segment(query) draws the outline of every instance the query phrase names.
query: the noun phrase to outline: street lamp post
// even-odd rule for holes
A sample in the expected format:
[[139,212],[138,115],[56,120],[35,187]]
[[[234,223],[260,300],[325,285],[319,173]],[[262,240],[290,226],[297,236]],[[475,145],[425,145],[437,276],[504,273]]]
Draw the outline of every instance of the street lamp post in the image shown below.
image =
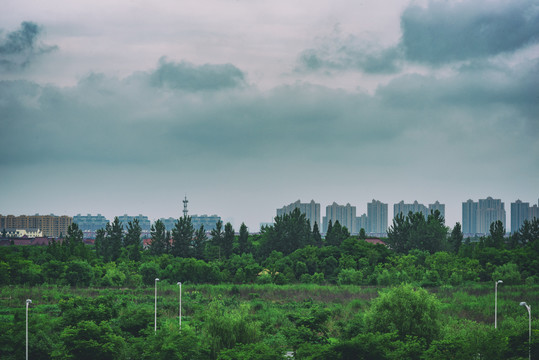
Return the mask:
[[157,328],[157,283],[159,280],[159,278],[155,278],[155,303],[154,320],[154,332],[156,332]]
[[29,304],[33,303],[31,299],[27,299],[26,302],[26,360],[28,360],[29,356],[28,349],[28,314]]
[[182,284],[183,283],[179,282],[176,284],[179,285],[179,329],[181,332],[181,304],[182,288]]
[[529,316],[529,359],[531,360],[531,305],[529,305],[525,302],[521,302],[520,305],[521,306],[525,306],[528,312]]
[[497,290],[498,284],[503,283],[502,279],[495,282],[495,330],[497,327]]

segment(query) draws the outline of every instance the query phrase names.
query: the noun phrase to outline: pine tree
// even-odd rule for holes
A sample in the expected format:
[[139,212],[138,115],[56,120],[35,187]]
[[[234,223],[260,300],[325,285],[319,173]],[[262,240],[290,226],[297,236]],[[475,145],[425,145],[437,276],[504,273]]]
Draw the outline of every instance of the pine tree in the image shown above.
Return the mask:
[[226,259],[230,258],[232,256],[233,250],[234,234],[234,230],[230,222],[229,222],[225,225],[225,229],[223,239],[223,254]]
[[247,252],[248,250],[248,231],[247,227],[243,222],[240,227],[239,233],[238,244],[238,252],[240,255]]
[[139,220],[135,218],[132,222],[129,222],[127,228],[127,232],[124,239],[124,245],[128,252],[128,256],[130,260],[139,261],[141,256],[141,234],[142,230],[139,224]]
[[167,237],[167,232],[165,226],[161,220],[157,220],[151,227],[150,231],[151,237],[151,242],[149,248],[150,253],[153,255],[159,255],[163,254],[168,253],[168,247],[170,236]]
[[186,257],[191,257],[191,253],[192,245],[194,234],[194,228],[191,222],[191,217],[187,216],[183,216],[176,222],[175,226],[172,231],[172,243],[171,254],[174,256],[188,258]]

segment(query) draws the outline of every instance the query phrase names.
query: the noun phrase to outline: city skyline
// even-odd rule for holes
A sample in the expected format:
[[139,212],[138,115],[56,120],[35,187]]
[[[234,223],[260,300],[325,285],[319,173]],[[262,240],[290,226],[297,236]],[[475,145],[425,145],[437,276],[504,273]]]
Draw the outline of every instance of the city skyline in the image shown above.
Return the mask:
[[[348,203],[344,205],[340,205],[334,202],[325,206],[325,213],[321,213],[322,204],[318,203],[313,199],[305,203],[298,200],[275,210],[274,218],[291,212],[296,208],[305,213],[309,220],[318,219],[320,232],[324,233],[330,218],[333,222],[340,217],[349,218],[340,225],[346,226],[352,234],[356,234],[362,226],[368,233],[378,233],[368,228],[373,225],[368,222],[361,226],[361,221],[368,221],[367,215],[369,207],[384,208],[382,214],[378,214],[378,218],[382,219],[382,223],[376,226],[384,227],[384,217],[387,216],[387,228],[392,225],[392,221],[396,214],[409,211],[422,213],[425,217],[430,211],[440,210],[442,217],[445,211],[445,205],[437,200],[427,207],[416,200],[411,203],[404,203],[404,199],[397,203],[390,204],[373,199],[371,203],[366,204],[368,210],[362,214],[357,211],[357,207]],[[461,202],[461,217],[458,221],[461,225],[464,234],[487,234],[491,222],[500,219],[508,233],[515,233],[515,226],[520,227],[524,220],[528,220],[539,215],[539,197],[536,203],[517,200],[509,202],[506,210],[505,201],[489,196],[485,199],[479,199],[475,202],[471,199]],[[156,218],[151,218],[144,214],[132,215],[114,215],[109,218],[100,214],[66,214],[58,215],[53,213],[41,214],[41,216],[71,216],[76,223],[78,218],[85,223],[85,227],[94,231],[103,227],[106,222],[111,222],[116,216],[126,226],[127,222],[137,218],[144,223],[143,229],[148,232],[151,224],[158,220],[162,221],[166,224],[167,230],[171,230],[175,221],[185,214],[186,210],[193,219],[196,229],[202,223],[209,232],[209,224],[223,219],[220,215],[190,214],[188,208],[182,206],[182,213],[176,217],[171,216]],[[250,232],[258,232],[262,225],[266,226],[273,221],[259,222],[255,228],[248,226]],[[26,214],[0,213],[0,217],[8,215],[13,216],[38,216],[40,213]],[[241,223],[236,224],[231,222],[235,230],[238,231]],[[445,221],[446,226],[453,228],[455,224],[449,224]],[[480,205],[493,203],[498,205],[490,206]],[[499,211],[496,207],[501,207],[503,215]],[[393,208],[392,214],[387,209],[391,207]],[[312,220],[311,226],[315,225]],[[187,200],[186,196],[183,201]]]
[[217,214],[238,228],[243,221],[252,229],[274,218],[276,209],[297,199],[313,199],[322,205],[351,203],[359,217],[373,198],[390,205],[388,226],[391,222],[391,203],[418,201],[426,206],[436,200],[446,205],[446,226],[461,222],[462,201],[495,197],[508,204],[518,199],[535,204],[539,190],[539,101],[539,17],[535,1],[467,0],[457,2],[404,0],[379,1],[315,0],[297,2],[210,0],[202,2],[103,0],[60,1],[4,0],[0,18],[0,214],[102,214],[106,217],[143,214],[153,219],[182,216],[182,200],[187,194],[190,214]]

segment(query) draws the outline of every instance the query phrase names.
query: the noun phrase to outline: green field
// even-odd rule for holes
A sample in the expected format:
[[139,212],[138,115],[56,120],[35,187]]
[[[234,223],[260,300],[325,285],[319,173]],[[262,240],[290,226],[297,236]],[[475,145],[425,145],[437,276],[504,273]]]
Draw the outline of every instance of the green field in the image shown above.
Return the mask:
[[[494,331],[494,284],[486,284],[436,287],[428,289],[429,296],[436,300],[440,333],[434,340],[427,342],[420,337],[397,334],[391,330],[374,332],[366,323],[365,318],[380,293],[392,288],[304,284],[290,285],[182,285],[182,328],[180,333],[178,324],[179,286],[159,281],[157,296],[157,333],[154,333],[154,312],[155,290],[154,286],[131,288],[74,288],[66,286],[5,286],[1,288],[0,312],[2,332],[1,350],[3,359],[23,358],[25,343],[25,299],[33,299],[29,311],[29,338],[31,358],[77,359],[82,358],[139,359],[234,359],[247,358],[274,359],[288,351],[295,352],[295,358],[310,359],[430,358],[451,359],[460,351],[463,357],[492,359],[527,358],[528,312],[519,303],[524,300],[535,310],[539,304],[539,286],[500,286],[498,294],[498,329]],[[531,340],[535,351],[537,340]],[[538,328],[535,320],[531,327]]]

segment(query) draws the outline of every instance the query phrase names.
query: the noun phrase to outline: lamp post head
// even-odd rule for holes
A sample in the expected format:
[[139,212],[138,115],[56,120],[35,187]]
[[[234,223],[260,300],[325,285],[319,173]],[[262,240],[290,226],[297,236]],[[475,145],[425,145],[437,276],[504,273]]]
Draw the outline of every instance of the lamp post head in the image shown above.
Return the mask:
[[503,283],[503,281],[502,280],[498,280],[497,283],[500,284],[498,283]]
[[31,299],[27,299],[26,302],[28,304],[32,303],[32,300]]
[[523,306],[527,306],[527,303],[525,302],[520,302],[520,304],[518,305]]
[[155,280],[156,282],[160,280],[159,278],[155,278]]
[[181,282],[177,282],[177,285],[181,285],[182,283]]

